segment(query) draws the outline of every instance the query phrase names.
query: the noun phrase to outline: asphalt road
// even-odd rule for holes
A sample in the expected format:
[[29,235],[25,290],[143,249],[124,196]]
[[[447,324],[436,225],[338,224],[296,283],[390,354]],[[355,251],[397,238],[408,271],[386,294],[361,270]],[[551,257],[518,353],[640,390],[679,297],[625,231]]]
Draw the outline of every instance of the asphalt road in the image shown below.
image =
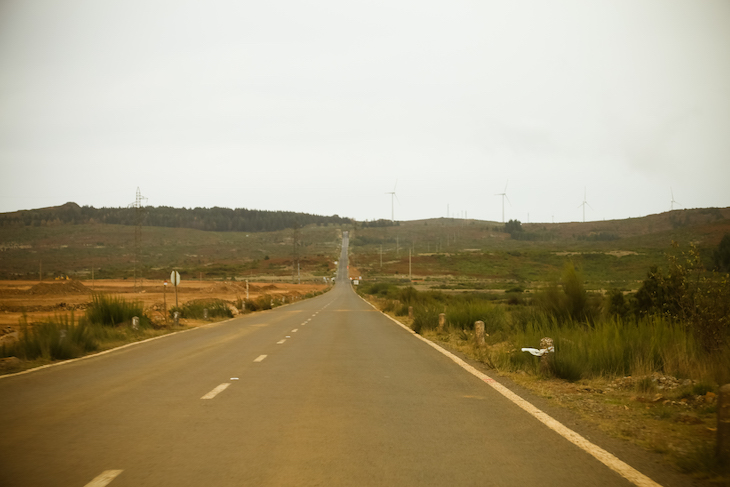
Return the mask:
[[[632,484],[558,435],[484,383],[370,307],[353,292],[342,265],[336,287],[325,295],[270,311],[252,314],[64,365],[0,379],[0,486],[69,486],[104,485],[111,478],[110,486],[388,485],[623,486]],[[346,263],[347,237],[343,239],[341,265]],[[92,480],[107,471],[107,479]]]

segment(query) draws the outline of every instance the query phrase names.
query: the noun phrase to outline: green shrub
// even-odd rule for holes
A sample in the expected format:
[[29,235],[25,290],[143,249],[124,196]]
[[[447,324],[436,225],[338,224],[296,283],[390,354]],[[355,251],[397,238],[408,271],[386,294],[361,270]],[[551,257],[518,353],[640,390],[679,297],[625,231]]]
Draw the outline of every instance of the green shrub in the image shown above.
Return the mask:
[[85,317],[90,323],[108,326],[117,326],[122,324],[131,322],[134,316],[140,318],[140,327],[146,327],[150,325],[150,320],[144,313],[142,302],[128,302],[124,298],[117,296],[110,296],[98,293],[94,293],[92,297],[91,305],[86,310]]
[[[691,330],[706,350],[716,352],[727,346],[730,338],[730,278],[726,275],[706,272],[698,249],[691,245],[689,251],[679,254],[667,254],[668,270],[664,272],[656,266],[652,266],[640,288],[634,297],[633,304],[635,314],[640,317],[658,314],[675,323],[679,323]],[[677,244],[673,242],[673,248],[678,248]]]
[[[644,318],[638,321],[626,321],[614,318],[596,321],[593,326],[587,327],[559,321],[553,317],[537,313],[532,315],[535,320],[521,327],[514,326],[508,340],[510,346],[506,348],[517,352],[500,352],[504,354],[528,354],[518,351],[523,347],[537,347],[543,337],[553,338],[555,346],[553,374],[572,381],[580,370],[580,377],[621,376],[659,372],[677,377],[705,377],[716,383],[724,383],[729,379],[730,361],[727,354],[707,352],[693,334],[683,326],[659,317]],[[509,370],[534,370],[534,363],[525,368],[525,361],[506,356],[494,359],[496,363]]]
[[232,317],[233,315],[228,305],[225,301],[218,299],[201,299],[187,302],[178,308],[173,307],[170,311],[171,317],[174,317],[174,312],[178,310],[181,318],[196,319],[204,319],[204,310],[208,308],[208,318],[221,317]]
[[258,311],[272,309],[273,305],[272,306],[273,299],[272,295],[267,294],[259,296],[255,299],[249,299],[245,300],[246,310],[249,311]]
[[366,294],[373,295],[381,297],[386,297],[392,294],[397,293],[398,289],[395,285],[389,283],[381,282],[367,282],[361,283],[358,287],[358,292],[362,294]]
[[550,362],[550,371],[555,377],[572,382],[580,380],[583,376],[584,368],[569,357],[558,353],[555,353]]
[[25,316],[21,320],[20,339],[15,343],[3,346],[1,351],[3,356],[15,356],[22,359],[31,360],[42,358],[49,360],[60,360],[74,358],[98,349],[98,343],[93,336],[92,327],[83,320],[76,324],[73,313],[69,316],[57,316],[29,328]]
[[563,322],[576,324],[593,322],[597,316],[602,300],[596,296],[589,296],[584,286],[582,274],[569,262],[564,268],[560,288],[555,282],[535,295],[535,304],[544,312]]

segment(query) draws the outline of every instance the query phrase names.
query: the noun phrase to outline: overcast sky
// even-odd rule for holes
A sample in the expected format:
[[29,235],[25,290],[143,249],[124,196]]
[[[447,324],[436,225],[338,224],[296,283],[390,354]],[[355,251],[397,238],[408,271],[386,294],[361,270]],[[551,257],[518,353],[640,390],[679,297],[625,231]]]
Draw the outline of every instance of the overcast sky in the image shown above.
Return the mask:
[[536,222],[581,221],[585,187],[585,220],[628,218],[670,210],[673,192],[676,208],[730,207],[730,0],[594,0],[308,1],[0,0],[0,212],[59,205],[71,200],[81,205],[119,207],[134,202],[137,186],[150,206],[225,207],[299,211],[369,220],[391,217],[391,191],[396,190],[395,219],[408,220],[450,215],[502,221],[502,193],[506,187],[505,218]]

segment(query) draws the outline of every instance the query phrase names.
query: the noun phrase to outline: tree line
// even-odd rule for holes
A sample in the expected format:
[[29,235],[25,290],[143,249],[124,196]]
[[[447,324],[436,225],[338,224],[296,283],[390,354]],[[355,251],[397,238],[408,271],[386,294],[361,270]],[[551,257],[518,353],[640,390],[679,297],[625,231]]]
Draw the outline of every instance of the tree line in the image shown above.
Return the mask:
[[49,226],[61,224],[84,224],[95,223],[154,226],[225,232],[230,231],[253,232],[273,231],[312,225],[337,225],[353,223],[351,219],[338,216],[325,216],[287,211],[271,211],[240,208],[234,209],[217,207],[209,208],[178,208],[163,206],[158,207],[124,208],[95,208],[91,206],[81,206],[71,202],[58,207],[29,210],[0,214],[0,227],[17,226]]

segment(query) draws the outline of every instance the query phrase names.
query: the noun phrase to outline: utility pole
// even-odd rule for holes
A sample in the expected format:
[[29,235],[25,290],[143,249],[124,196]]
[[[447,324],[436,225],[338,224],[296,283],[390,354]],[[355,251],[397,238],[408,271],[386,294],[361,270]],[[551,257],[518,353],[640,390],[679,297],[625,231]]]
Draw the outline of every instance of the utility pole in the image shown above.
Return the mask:
[[[296,263],[297,275],[299,275],[299,269],[300,259],[299,255],[300,237],[300,231],[299,224],[295,222],[295,226],[293,236],[293,263]],[[292,266],[292,267],[294,271],[294,266]]]
[[412,282],[412,267],[411,258],[412,252],[410,248],[409,251],[409,282]]
[[42,282],[42,260],[40,260],[39,263],[39,282]]

